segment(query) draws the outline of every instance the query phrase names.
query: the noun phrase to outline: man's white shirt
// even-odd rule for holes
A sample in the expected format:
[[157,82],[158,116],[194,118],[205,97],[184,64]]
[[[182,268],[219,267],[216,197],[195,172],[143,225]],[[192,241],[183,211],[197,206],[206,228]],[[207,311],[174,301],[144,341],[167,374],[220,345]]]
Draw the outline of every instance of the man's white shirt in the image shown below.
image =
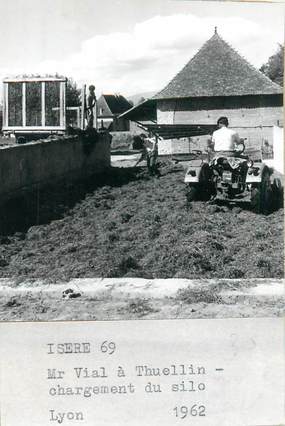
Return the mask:
[[221,128],[213,132],[212,138],[212,142],[214,142],[214,151],[233,151],[235,147],[235,143],[239,143],[239,137],[237,133],[233,130],[226,127],[221,127]]

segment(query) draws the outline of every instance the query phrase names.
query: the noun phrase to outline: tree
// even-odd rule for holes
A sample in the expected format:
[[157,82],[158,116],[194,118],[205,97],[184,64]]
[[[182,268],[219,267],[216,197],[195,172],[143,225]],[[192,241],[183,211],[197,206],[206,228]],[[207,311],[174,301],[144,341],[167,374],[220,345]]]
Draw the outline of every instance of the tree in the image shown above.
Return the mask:
[[266,75],[268,77],[274,82],[282,86],[283,86],[284,61],[284,47],[280,43],[277,50],[272,56],[270,56],[267,62],[261,66],[260,71]]
[[81,97],[81,91],[77,88],[77,84],[76,83],[72,78],[68,78],[66,88],[66,105],[69,106],[80,106],[81,102],[80,95]]
[[[80,106],[81,104],[81,91],[82,90],[78,89],[76,82],[70,77],[67,77],[66,92],[66,106]],[[55,77],[65,77],[61,75],[57,73],[56,72]],[[53,77],[53,75],[45,75],[48,76]]]

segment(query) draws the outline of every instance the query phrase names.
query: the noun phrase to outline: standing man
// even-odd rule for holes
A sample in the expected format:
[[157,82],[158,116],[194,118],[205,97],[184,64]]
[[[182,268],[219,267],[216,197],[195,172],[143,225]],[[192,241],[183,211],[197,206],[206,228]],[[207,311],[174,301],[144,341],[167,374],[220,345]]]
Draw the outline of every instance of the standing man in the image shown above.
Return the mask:
[[[158,143],[157,138],[143,138],[143,147],[141,156],[135,165],[135,168],[141,161],[146,160],[147,164],[148,171],[151,176],[155,176],[160,177],[160,173],[158,169],[157,161],[158,155]],[[149,146],[151,143],[151,147]]]
[[152,145],[148,152],[149,160],[149,171],[150,175],[160,177],[160,172],[158,169],[157,161],[158,155],[158,142],[157,137],[153,137],[155,138],[150,138],[149,141],[151,141]]
[[93,128],[94,126],[94,109],[95,111],[95,128],[97,128],[97,122],[96,105],[95,85],[90,85],[89,88],[89,94],[87,100],[87,106],[86,110],[87,116],[87,127],[89,128]]
[[228,117],[220,117],[217,122],[218,130],[214,131],[212,136],[212,140],[213,146],[215,152],[226,151],[234,151],[236,146],[240,143],[240,139],[237,133],[233,130],[228,128]]
[[140,134],[140,138],[142,142],[141,156],[136,163],[134,167],[135,167],[141,162],[145,160],[146,160],[147,164],[147,168],[149,169],[149,160],[148,149],[146,145],[146,140],[145,142],[146,137],[143,133],[141,136]]

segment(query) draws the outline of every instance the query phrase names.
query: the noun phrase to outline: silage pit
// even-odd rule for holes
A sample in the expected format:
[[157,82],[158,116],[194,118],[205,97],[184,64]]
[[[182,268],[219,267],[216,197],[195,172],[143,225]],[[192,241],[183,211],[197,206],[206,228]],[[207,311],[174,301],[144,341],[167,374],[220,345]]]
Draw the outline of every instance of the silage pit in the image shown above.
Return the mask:
[[[1,236],[0,243],[0,277],[17,277],[21,280],[41,278],[50,282],[81,277],[123,277],[127,276],[157,278],[232,278],[283,277],[283,209],[267,217],[255,214],[245,209],[241,210],[218,205],[208,205],[203,202],[192,203],[192,208],[188,210],[183,183],[183,172],[177,171],[165,174],[159,179],[149,178],[142,169],[113,170],[114,175],[108,177],[100,183],[88,182],[76,189],[77,195],[72,197],[72,202],[67,202],[70,192],[70,188],[65,192],[64,187],[59,188],[54,200],[61,200],[60,215],[43,224],[33,225],[27,230]],[[46,212],[48,208],[48,203],[41,207]]]

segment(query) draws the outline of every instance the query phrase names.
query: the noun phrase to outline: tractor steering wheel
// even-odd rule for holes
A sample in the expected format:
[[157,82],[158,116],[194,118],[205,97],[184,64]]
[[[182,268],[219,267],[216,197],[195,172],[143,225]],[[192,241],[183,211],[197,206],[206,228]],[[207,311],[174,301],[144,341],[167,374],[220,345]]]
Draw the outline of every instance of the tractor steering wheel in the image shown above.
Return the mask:
[[192,150],[191,153],[192,154],[197,155],[198,156],[202,154],[202,151],[197,149],[196,150]]
[[245,150],[245,144],[243,139],[242,138],[238,144],[236,144],[236,148],[235,149],[236,153],[242,154]]

